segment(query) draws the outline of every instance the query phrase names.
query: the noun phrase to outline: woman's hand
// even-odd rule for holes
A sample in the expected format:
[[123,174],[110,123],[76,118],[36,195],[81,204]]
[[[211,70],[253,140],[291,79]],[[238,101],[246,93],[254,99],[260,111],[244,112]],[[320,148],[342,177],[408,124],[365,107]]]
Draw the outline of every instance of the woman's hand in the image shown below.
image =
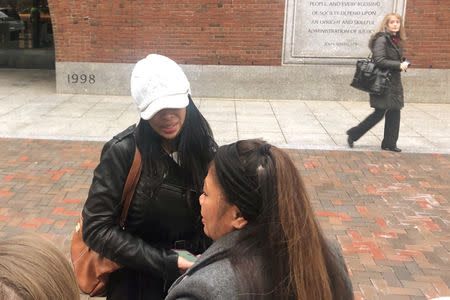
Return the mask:
[[181,275],[182,274],[195,263],[187,260],[180,256],[178,256],[178,267],[180,271]]
[[400,64],[400,68],[402,71],[406,71],[408,67],[408,63],[407,62],[403,62]]

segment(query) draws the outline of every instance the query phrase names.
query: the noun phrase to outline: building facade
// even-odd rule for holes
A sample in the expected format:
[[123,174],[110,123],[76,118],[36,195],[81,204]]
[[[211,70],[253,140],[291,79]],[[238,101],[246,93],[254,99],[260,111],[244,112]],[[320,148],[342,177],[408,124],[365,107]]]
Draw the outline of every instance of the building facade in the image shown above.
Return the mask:
[[[370,35],[370,31],[375,29],[385,12],[397,11],[404,16],[408,42],[405,47],[405,55],[413,64],[404,77],[407,96],[414,101],[437,102],[448,102],[450,44],[449,39],[450,1],[444,0],[290,0],[214,0],[97,0],[93,1],[57,0],[47,0],[52,23],[56,68],[57,88],[58,92],[129,94],[129,78],[134,63],[151,52],[169,56],[182,65],[193,84],[193,94],[197,96],[270,99],[307,99],[340,100],[367,99],[367,95],[348,87],[354,71],[355,59],[369,53],[366,43]],[[287,59],[290,43],[299,45],[300,53],[303,47],[313,49],[305,56],[321,57],[316,63],[304,60],[289,63]],[[356,49],[341,47],[332,40],[345,40],[347,46],[351,47],[352,39],[358,40],[353,45]],[[333,60],[333,51],[348,53],[347,59]],[[331,38],[329,52],[319,43]],[[292,41],[286,39],[290,28],[295,32]],[[333,25],[315,25],[314,24],[340,22],[339,26]],[[306,29],[314,35],[306,35],[301,31]],[[430,81],[426,90],[423,85],[424,80]],[[356,35],[356,29],[364,33]],[[291,11],[294,17],[290,20]]]

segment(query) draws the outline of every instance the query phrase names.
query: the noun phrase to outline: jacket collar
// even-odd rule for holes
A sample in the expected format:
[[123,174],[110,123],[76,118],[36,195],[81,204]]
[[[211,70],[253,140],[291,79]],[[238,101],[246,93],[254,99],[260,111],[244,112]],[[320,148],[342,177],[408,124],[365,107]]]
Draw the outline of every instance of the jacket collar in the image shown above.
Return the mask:
[[191,267],[173,283],[171,289],[170,287],[169,292],[184,279],[188,277],[203,267],[222,259],[227,251],[236,244],[239,237],[239,230],[231,232],[226,235],[213,243],[196,261],[192,267]]
[[400,59],[402,56],[399,46],[392,40],[392,36],[388,36],[386,37],[391,46],[392,46],[397,53]]
[[218,240],[217,240],[201,255],[191,269],[195,269],[193,268],[197,265],[203,264],[206,261],[211,259],[211,258],[224,253],[234,246],[239,236],[239,230],[235,230],[222,237]]
[[392,32],[388,31],[386,31],[385,36],[388,41],[388,43],[392,46],[399,56],[400,59],[402,56],[402,54],[399,47],[393,40],[393,36]]
[[240,232],[238,229],[229,233],[213,243],[196,261],[192,267],[187,270],[184,276],[188,276],[192,274],[197,270],[218,260],[222,259],[226,252],[234,246],[239,238]]

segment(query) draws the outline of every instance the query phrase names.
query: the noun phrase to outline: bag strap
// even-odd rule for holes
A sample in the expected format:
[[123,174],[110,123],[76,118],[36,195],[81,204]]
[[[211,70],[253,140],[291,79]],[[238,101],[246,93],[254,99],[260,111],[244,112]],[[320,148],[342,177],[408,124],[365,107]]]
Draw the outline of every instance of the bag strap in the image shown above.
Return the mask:
[[400,59],[401,59],[402,55],[400,52],[399,46],[386,35],[385,37],[388,43],[390,43],[393,47],[394,49],[397,53]]
[[134,159],[128,175],[126,181],[123,191],[122,197],[123,207],[119,223],[121,228],[124,230],[125,228],[125,222],[130,204],[137,184],[139,180],[142,168],[142,161],[140,152],[136,144]]

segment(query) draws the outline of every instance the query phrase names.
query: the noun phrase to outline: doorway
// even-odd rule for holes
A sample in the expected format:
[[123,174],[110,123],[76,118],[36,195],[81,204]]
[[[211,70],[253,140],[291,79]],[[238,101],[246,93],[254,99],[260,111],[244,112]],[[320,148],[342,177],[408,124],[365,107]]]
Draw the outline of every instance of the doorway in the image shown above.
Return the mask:
[[49,69],[55,69],[55,56],[52,24],[47,0],[0,0],[0,67],[5,68]]

